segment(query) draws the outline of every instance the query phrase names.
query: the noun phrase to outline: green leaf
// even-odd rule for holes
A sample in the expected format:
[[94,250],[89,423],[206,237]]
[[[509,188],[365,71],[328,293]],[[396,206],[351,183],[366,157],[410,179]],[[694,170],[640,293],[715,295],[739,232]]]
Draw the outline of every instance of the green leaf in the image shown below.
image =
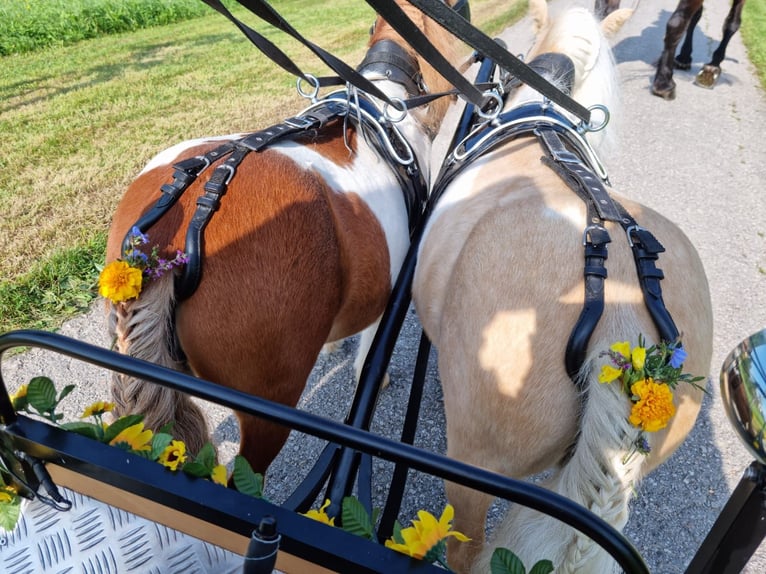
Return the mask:
[[392,537],[395,543],[400,544],[404,544],[404,540],[401,532],[403,527],[399,521],[395,519],[393,530]]
[[4,530],[10,532],[14,530],[19,519],[20,514],[21,498],[15,495],[14,500],[8,502],[0,503],[0,530]]
[[150,456],[148,457],[153,460],[157,460],[167,447],[172,442],[173,438],[170,434],[162,433],[155,433],[152,438]]
[[64,387],[59,395],[58,399],[57,400],[57,404],[59,403],[74,390],[76,386],[72,384]]
[[27,394],[27,400],[31,406],[41,413],[50,412],[56,405],[56,390],[51,378],[41,376],[33,378],[28,385]]
[[119,418],[105,429],[103,441],[108,444],[121,432],[127,428],[143,421],[143,415],[133,414],[135,415],[127,415]]
[[94,423],[77,421],[60,424],[60,426],[65,430],[79,434],[95,440],[100,441],[103,435],[103,429],[98,425]]
[[175,420],[170,422],[164,425],[157,430],[157,433],[169,434],[173,435],[172,430],[175,424]]
[[525,574],[526,571],[522,562],[513,552],[505,548],[496,548],[491,558],[490,567],[491,574]]
[[236,488],[241,493],[259,498],[262,498],[263,484],[263,476],[253,471],[249,463],[240,454],[234,457],[234,468],[232,476],[233,481]]
[[198,478],[209,478],[212,473],[212,469],[207,468],[206,466],[198,462],[194,461],[192,462],[188,462],[184,464],[182,469],[185,473]]
[[529,574],[549,574],[554,571],[553,563],[549,560],[540,560],[532,567]]
[[374,527],[368,512],[357,498],[349,496],[344,498],[342,504],[342,520],[343,530],[350,533],[370,540],[374,540]]
[[216,464],[216,453],[212,443],[209,442],[204,444],[197,455],[194,459],[194,462],[200,464],[210,472],[205,476],[209,476]]
[[442,539],[433,546],[428,550],[423,558],[424,561],[428,562],[433,564],[437,562],[443,562],[446,550],[446,540]]

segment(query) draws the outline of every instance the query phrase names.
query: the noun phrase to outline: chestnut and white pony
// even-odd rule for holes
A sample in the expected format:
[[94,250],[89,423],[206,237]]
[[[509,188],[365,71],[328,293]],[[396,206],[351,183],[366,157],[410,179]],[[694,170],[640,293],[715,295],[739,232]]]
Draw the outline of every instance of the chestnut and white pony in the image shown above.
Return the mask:
[[[323,345],[364,331],[356,366],[359,372],[409,244],[408,216],[400,183],[389,164],[376,152],[371,135],[358,132],[353,123],[338,119],[300,137],[280,140],[262,151],[245,156],[205,231],[202,281],[190,298],[177,302],[173,275],[149,283],[137,299],[107,306],[117,351],[175,369],[187,370],[204,379],[277,402],[295,406]],[[117,414],[143,413],[150,429],[174,422],[173,432],[194,453],[210,438],[204,415],[187,396],[146,382],[117,375],[112,385]],[[186,141],[157,155],[130,186],[116,209],[108,238],[107,262],[121,257],[121,242],[138,218],[158,200],[161,185],[173,181],[173,163],[208,152],[232,136]],[[162,255],[184,249],[185,232],[207,177],[204,172],[164,217],[147,230],[151,246],[158,246]],[[264,472],[288,436],[289,429],[240,413],[241,451],[257,472]],[[431,141],[449,102],[440,100],[423,109],[412,110],[396,125],[425,171]],[[431,93],[451,88],[384,21],[377,21],[369,45],[391,39],[409,55]],[[444,30],[403,0],[402,8],[443,54],[450,54],[454,41]],[[382,74],[369,76],[390,97],[405,99],[414,95]]]
[[[638,480],[670,455],[693,428],[703,394],[690,385],[680,385],[675,393],[676,414],[665,430],[647,434],[652,448],[649,456],[636,455],[623,463],[637,432],[629,423],[630,403],[618,386],[596,382],[603,359],[598,355],[619,340],[637,345],[639,333],[644,335],[648,346],[658,341],[657,330],[645,306],[628,243],[619,225],[608,224],[610,237],[604,313],[588,345],[586,359],[579,372],[580,391],[566,371],[564,357],[568,337],[583,307],[583,231],[587,223],[584,203],[555,172],[540,161],[545,152],[535,136],[509,140],[476,161],[450,183],[435,208],[420,249],[413,289],[415,305],[424,329],[436,347],[445,402],[448,456],[518,479],[549,471],[544,486],[586,507],[620,530],[627,523],[629,499]],[[492,550],[500,545],[518,554],[528,566],[540,559],[551,559],[557,572],[610,572],[616,563],[597,544],[561,522],[515,504],[495,531],[491,543],[484,546],[486,513],[493,497],[449,482],[446,495],[455,509],[455,529],[469,535],[474,542],[449,545],[449,564],[458,571],[488,572]],[[667,249],[660,259],[664,300],[681,334],[689,357],[683,371],[707,376],[712,352],[712,315],[706,275],[694,247],[676,225],[655,211],[614,193],[642,227],[650,230]],[[614,13],[600,25],[587,9],[575,7],[550,16],[544,0],[530,0],[530,10],[538,31],[528,61],[545,52],[564,53],[573,60],[575,71],[573,98],[586,107],[601,103],[614,112],[618,100],[616,68],[605,36],[618,30],[627,13]],[[542,98],[525,85],[507,102],[505,110],[523,102]],[[593,139],[592,144],[599,147],[607,142]]]

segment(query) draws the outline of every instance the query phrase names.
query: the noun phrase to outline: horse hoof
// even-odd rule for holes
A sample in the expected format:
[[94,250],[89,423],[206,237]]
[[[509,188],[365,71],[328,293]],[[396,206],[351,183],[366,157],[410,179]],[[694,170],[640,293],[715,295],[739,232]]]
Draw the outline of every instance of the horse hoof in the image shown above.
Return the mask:
[[705,65],[695,78],[694,84],[701,87],[712,89],[715,85],[721,73],[721,69],[717,66]]
[[675,57],[674,62],[674,66],[676,69],[683,70],[687,70],[691,69],[691,61],[682,61]]
[[652,94],[662,98],[666,100],[670,101],[675,99],[676,93],[675,86],[668,88],[661,88],[653,84],[652,89]]

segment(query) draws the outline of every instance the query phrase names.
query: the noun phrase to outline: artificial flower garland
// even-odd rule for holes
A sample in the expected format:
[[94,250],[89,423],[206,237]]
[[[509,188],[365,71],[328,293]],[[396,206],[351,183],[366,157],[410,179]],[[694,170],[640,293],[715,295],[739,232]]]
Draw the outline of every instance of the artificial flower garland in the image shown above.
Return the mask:
[[[224,487],[229,483],[226,466],[217,463],[215,451],[211,443],[206,443],[195,457],[186,452],[186,444],[173,438],[170,432],[172,424],[155,432],[144,427],[142,414],[122,416],[108,425],[103,416],[115,409],[114,403],[98,401],[84,408],[79,421],[64,423],[60,422],[64,415],[56,411],[62,400],[74,390],[75,385],[68,385],[57,395],[53,382],[48,377],[34,377],[28,385],[23,385],[10,397],[14,410],[39,416],[62,428],[157,462],[173,472],[181,471],[194,477],[207,479]],[[471,540],[451,527],[454,516],[453,506],[447,504],[439,519],[425,510],[418,511],[418,519],[412,521],[412,526],[404,528],[396,520],[392,537],[384,542],[386,547],[414,558],[441,565],[449,571],[445,556],[447,539],[453,537],[462,542]],[[343,530],[376,542],[375,525],[379,512],[376,508],[371,517],[358,499],[351,496],[344,498],[341,511]],[[14,531],[19,518],[22,497],[13,484],[5,484],[0,473],[0,530]],[[261,498],[263,493],[263,475],[254,472],[246,460],[237,454],[231,479],[238,492]],[[507,548],[497,548],[494,552],[490,567],[491,574],[518,574],[526,571],[520,559]],[[335,526],[335,518],[326,514],[331,501],[327,499],[318,510],[310,510],[303,515],[330,526]],[[555,569],[549,560],[540,560],[530,569],[530,574],[548,574]]]
[[176,255],[173,259],[160,258],[158,246],[154,246],[148,256],[140,247],[149,243],[148,235],[141,232],[139,228],[134,226],[128,236],[128,247],[123,254],[124,259],[117,259],[106,265],[100,274],[98,282],[99,294],[115,304],[138,297],[147,282],[158,278],[167,272],[188,262],[188,258],[184,252],[177,250]]
[[[172,472],[181,472],[199,478],[207,479],[224,487],[228,486],[229,478],[226,466],[217,463],[215,450],[211,443],[205,444],[196,456],[188,452],[185,443],[176,439],[171,435],[172,425],[168,425],[155,432],[144,427],[143,416],[139,414],[122,416],[110,424],[104,422],[104,415],[114,410],[114,403],[98,401],[84,408],[79,421],[61,423],[63,415],[56,410],[63,399],[74,390],[74,385],[68,385],[57,395],[53,382],[48,377],[35,377],[27,384],[23,385],[10,397],[14,410],[39,416],[64,429],[121,449],[159,463]],[[247,460],[237,454],[234,459],[231,481],[236,489],[245,494],[261,497],[263,488],[263,476],[253,471]],[[20,515],[20,506],[22,498],[13,484],[5,484],[0,474],[0,528],[11,532],[15,527]],[[83,419],[92,419],[92,423]]]
[[643,336],[639,334],[638,345],[632,348],[628,341],[614,343],[601,355],[609,358],[609,362],[602,366],[598,379],[600,383],[608,384],[618,381],[631,404],[631,411],[628,417],[629,422],[640,431],[632,445],[632,449],[625,458],[625,462],[636,452],[646,455],[652,450],[644,433],[658,431],[666,427],[676,410],[673,400],[673,392],[680,381],[691,384],[704,391],[704,387],[695,384],[705,378],[682,373],[683,364],[687,357],[687,353],[680,342],[662,343],[646,348]]

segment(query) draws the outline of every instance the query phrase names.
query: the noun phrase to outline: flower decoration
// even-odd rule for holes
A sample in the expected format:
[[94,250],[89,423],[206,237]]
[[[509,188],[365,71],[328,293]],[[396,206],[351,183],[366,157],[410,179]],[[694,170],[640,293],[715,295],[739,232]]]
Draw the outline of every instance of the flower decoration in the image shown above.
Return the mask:
[[227,486],[228,479],[226,466],[219,464],[212,469],[210,479],[215,483],[223,486]]
[[628,341],[614,343],[602,356],[608,357],[610,361],[602,365],[598,378],[600,383],[609,384],[618,381],[631,403],[631,410],[627,420],[640,430],[625,461],[635,452],[647,455],[650,451],[649,442],[644,433],[658,431],[665,428],[677,410],[673,401],[673,391],[680,382],[688,383],[704,391],[704,387],[695,384],[705,378],[682,373],[683,364],[687,357],[687,353],[680,342],[662,343],[646,348],[643,336],[639,334],[638,345],[632,348]]
[[[75,385],[67,385],[58,395],[53,380],[46,377],[35,377],[26,385],[22,385],[11,397],[15,410],[43,417],[58,427],[119,448],[161,464],[171,472],[180,472],[198,478],[208,479],[227,488],[229,482],[227,467],[217,462],[215,450],[211,443],[206,443],[195,456],[187,453],[185,444],[170,435],[171,424],[155,431],[145,428],[142,414],[123,415],[110,424],[103,421],[103,415],[114,410],[114,402],[96,401],[84,409],[79,421],[66,423],[59,422],[63,416],[56,412],[62,400],[73,391]],[[445,558],[446,540],[451,537],[462,542],[471,540],[462,533],[452,530],[451,526],[454,515],[454,508],[448,504],[438,520],[427,511],[421,510],[410,528],[404,528],[396,521],[393,537],[385,542],[386,547],[418,559],[440,564],[448,569]],[[356,497],[348,496],[343,499],[341,507],[342,529],[351,534],[373,541],[377,541],[376,525],[380,510],[373,508],[372,515]],[[20,517],[22,498],[15,485],[4,483],[4,476],[0,472],[0,530],[14,531]],[[233,471],[230,479],[235,489],[243,494],[263,498],[263,475],[254,472],[247,460],[237,454],[233,461]],[[508,549],[498,547],[494,552],[490,569],[491,574],[515,574],[526,571],[520,559]],[[327,513],[332,501],[327,499],[319,509],[306,511],[305,516],[334,528],[336,519]],[[538,574],[548,574],[554,570],[549,560],[541,560],[529,571]],[[82,421],[89,418],[95,419],[94,423]]]
[[177,250],[174,259],[167,259],[159,256],[159,248],[155,245],[148,256],[140,247],[149,243],[148,235],[141,232],[139,228],[134,226],[129,233],[127,240],[128,246],[123,252],[123,259],[118,259],[105,266],[99,277],[99,294],[115,304],[137,298],[147,282],[158,278],[175,268],[188,263],[188,258],[181,250]]
[[312,509],[307,512],[303,515],[328,525],[334,526],[335,517],[330,517],[326,512],[327,508],[331,505],[331,501],[327,498],[324,503],[318,510]]
[[146,451],[151,451],[151,444],[154,433],[148,429],[144,429],[143,421],[126,428],[118,433],[109,443],[109,445],[127,447],[129,450],[137,452]]
[[16,392],[10,395],[10,399],[13,406],[15,410],[21,410],[25,408],[27,402],[28,384],[22,384],[17,390]]
[[423,509],[418,512],[418,519],[412,521],[412,526],[402,529],[395,530],[393,537],[385,542],[386,547],[419,559],[423,559],[432,563],[437,562],[444,563],[443,557],[446,547],[446,538],[453,537],[462,542],[470,541],[468,537],[457,531],[451,530],[451,525],[454,515],[454,508],[448,503],[437,521],[436,517]]
[[84,409],[83,414],[79,416],[82,419],[87,418],[91,416],[99,417],[107,412],[111,412],[115,407],[115,403],[101,401],[97,401]]
[[158,458],[158,462],[170,469],[174,471],[177,470],[178,466],[186,461],[186,446],[182,441],[172,440],[170,444],[165,448]]
[[[195,457],[187,452],[186,445],[169,434],[172,424],[155,431],[145,428],[142,414],[123,415],[109,425],[102,420],[104,414],[115,409],[114,403],[98,401],[85,408],[79,419],[92,418],[95,422],[79,420],[74,422],[59,422],[64,416],[56,411],[62,400],[73,391],[75,385],[67,385],[58,395],[53,380],[46,377],[35,377],[26,385],[22,385],[11,397],[15,410],[44,418],[62,429],[82,435],[102,443],[114,446],[161,464],[170,471],[210,480],[227,488],[229,482],[227,467],[217,462],[215,450],[211,443],[206,443]],[[254,472],[247,460],[238,455],[234,457],[231,478],[234,488],[244,494],[260,498],[263,494],[263,475]],[[20,517],[21,497],[14,485],[5,483],[0,472],[0,530],[13,531]]]

